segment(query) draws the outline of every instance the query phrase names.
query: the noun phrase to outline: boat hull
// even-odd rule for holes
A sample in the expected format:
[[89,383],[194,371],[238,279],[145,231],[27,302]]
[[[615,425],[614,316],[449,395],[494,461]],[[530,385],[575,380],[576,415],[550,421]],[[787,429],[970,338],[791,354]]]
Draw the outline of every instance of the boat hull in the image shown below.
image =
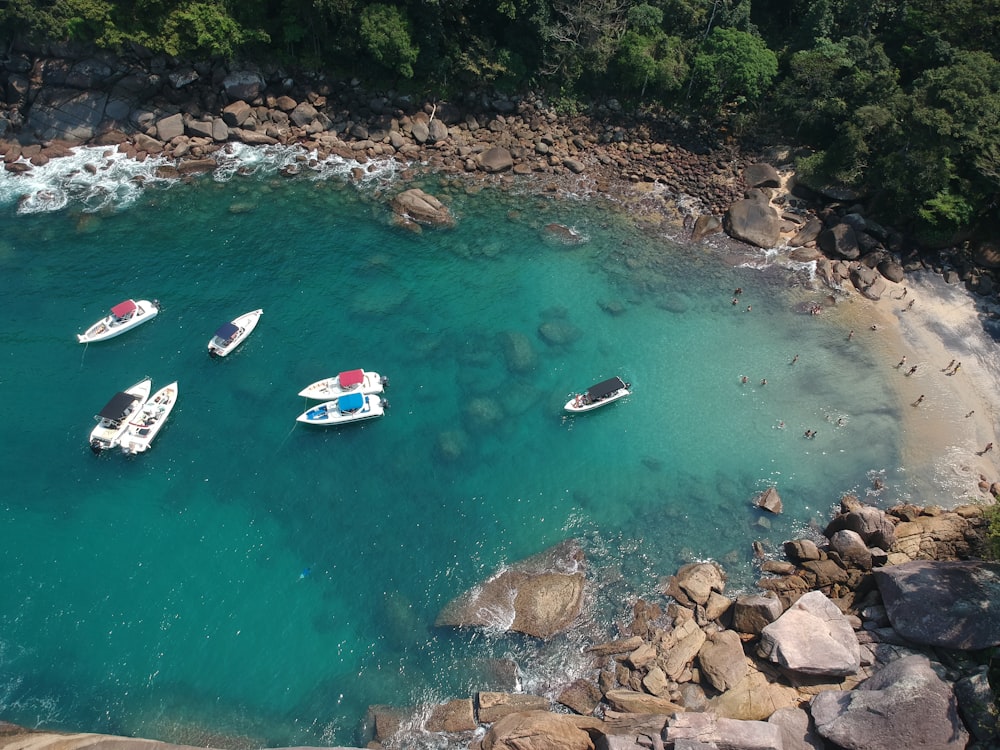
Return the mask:
[[250,335],[257,325],[264,310],[260,309],[246,313],[230,322],[240,330],[230,341],[223,341],[214,335],[209,341],[207,347],[210,357],[225,357],[232,352]]
[[340,411],[337,400],[328,401],[310,408],[297,417],[296,421],[305,424],[320,426],[339,426],[367,420],[383,416],[385,412],[385,404],[377,394],[366,394],[364,398],[364,406],[357,411],[346,413]]
[[629,389],[623,389],[599,401],[589,403],[577,402],[575,397],[567,402],[564,407],[565,411],[572,413],[582,413],[592,411],[632,394]]
[[133,419],[129,420],[127,428],[119,441],[123,453],[131,455],[145,452],[150,447],[151,443],[166,422],[176,402],[178,390],[178,383],[174,382],[162,388],[150,397],[136,414]]
[[123,434],[128,428],[129,418],[138,412],[146,402],[150,395],[152,383],[151,379],[147,378],[122,392],[134,397],[131,404],[119,419],[105,418],[99,418],[98,424],[91,431],[89,441],[91,449],[96,455],[118,445]]
[[371,371],[364,371],[363,381],[356,385],[344,388],[339,385],[338,376],[323,379],[308,386],[299,392],[299,396],[310,399],[324,401],[333,400],[347,394],[359,392],[365,394],[379,394],[384,392],[385,380],[379,373]]
[[159,311],[158,305],[154,302],[146,300],[135,301],[136,309],[132,317],[124,321],[118,321],[114,315],[109,315],[94,323],[82,334],[77,334],[78,343],[88,343],[102,341],[114,338],[156,317]]

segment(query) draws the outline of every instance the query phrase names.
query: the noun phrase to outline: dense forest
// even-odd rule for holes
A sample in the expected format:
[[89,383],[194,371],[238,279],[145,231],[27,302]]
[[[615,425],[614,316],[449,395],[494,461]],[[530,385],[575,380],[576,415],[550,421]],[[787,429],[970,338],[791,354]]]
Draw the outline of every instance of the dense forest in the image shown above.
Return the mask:
[[875,201],[879,212],[929,236],[952,237],[971,227],[992,229],[1000,211],[1000,0],[545,0],[11,0],[0,0],[0,23],[5,34],[86,41],[114,50],[138,44],[152,51],[182,57],[273,60],[289,66],[349,74],[363,71],[371,84],[440,95],[483,88],[544,91],[552,103],[569,110],[595,98],[615,97],[629,109],[665,108],[714,123],[740,134],[765,132],[805,147],[798,166],[803,174],[856,187]]

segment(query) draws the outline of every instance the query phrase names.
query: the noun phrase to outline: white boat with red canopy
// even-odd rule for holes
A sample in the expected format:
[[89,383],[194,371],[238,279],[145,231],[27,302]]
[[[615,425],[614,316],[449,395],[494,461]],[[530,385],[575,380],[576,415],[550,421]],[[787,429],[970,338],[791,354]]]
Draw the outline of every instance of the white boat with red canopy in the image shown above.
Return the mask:
[[137,300],[128,299],[119,303],[110,309],[110,314],[93,324],[82,334],[77,334],[79,343],[86,343],[105,340],[115,337],[155,317],[159,311],[159,301]]
[[129,420],[127,427],[119,442],[124,454],[135,454],[145,452],[165,423],[176,403],[178,383],[175,381],[157,391]]
[[208,354],[213,357],[225,357],[241,344],[255,328],[263,312],[262,308],[244,314],[233,320],[220,326],[208,343]]
[[120,439],[128,427],[129,420],[146,402],[150,395],[152,383],[151,378],[146,378],[124,391],[116,393],[100,412],[94,417],[99,422],[90,433],[90,446],[93,453],[98,454],[119,444]]
[[575,394],[565,405],[565,411],[572,413],[586,412],[606,405],[631,394],[631,385],[625,382],[619,377],[614,377],[591,386],[587,391],[581,394]]
[[359,369],[342,372],[335,376],[315,382],[300,391],[298,395],[307,398],[318,400],[331,400],[350,393],[375,394],[382,393],[388,384],[388,379],[376,372]]
[[388,405],[379,395],[354,392],[312,407],[297,417],[296,421],[313,425],[341,425],[383,416]]

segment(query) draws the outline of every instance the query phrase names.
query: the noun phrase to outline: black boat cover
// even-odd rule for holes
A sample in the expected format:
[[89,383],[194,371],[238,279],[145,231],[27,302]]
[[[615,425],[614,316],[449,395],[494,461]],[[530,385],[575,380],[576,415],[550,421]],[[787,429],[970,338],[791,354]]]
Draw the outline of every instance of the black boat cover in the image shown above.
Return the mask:
[[589,388],[586,394],[589,400],[594,401],[604,398],[621,389],[626,387],[625,383],[617,376],[594,385]]
[[97,415],[98,418],[116,421],[121,420],[126,410],[137,398],[135,395],[119,391]]

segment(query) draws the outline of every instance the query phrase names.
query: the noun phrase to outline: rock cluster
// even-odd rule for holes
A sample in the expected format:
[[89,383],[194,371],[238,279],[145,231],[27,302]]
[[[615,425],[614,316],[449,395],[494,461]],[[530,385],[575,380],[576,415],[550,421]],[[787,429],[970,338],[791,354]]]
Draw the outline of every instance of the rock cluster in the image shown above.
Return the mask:
[[[1000,618],[995,611],[1000,587],[1000,565],[970,558],[980,551],[985,523],[981,506],[963,506],[952,511],[903,505],[882,512],[847,495],[821,538],[794,539],[784,544],[785,560],[764,561],[759,593],[727,597],[725,571],[713,562],[686,564],[664,582],[664,602],[637,601],[631,624],[618,640],[588,645],[594,672],[549,697],[487,691],[461,701],[462,733],[476,747],[476,731],[486,727],[482,748],[603,748],[625,750],[656,747],[794,750],[829,747],[853,750],[908,747],[965,748],[971,737],[983,743],[999,740],[995,697],[979,665],[963,669],[956,653],[1000,645]],[[434,718],[423,726],[427,732],[445,731]],[[390,741],[393,735],[376,733],[375,742]],[[381,721],[395,732],[400,723]]]

